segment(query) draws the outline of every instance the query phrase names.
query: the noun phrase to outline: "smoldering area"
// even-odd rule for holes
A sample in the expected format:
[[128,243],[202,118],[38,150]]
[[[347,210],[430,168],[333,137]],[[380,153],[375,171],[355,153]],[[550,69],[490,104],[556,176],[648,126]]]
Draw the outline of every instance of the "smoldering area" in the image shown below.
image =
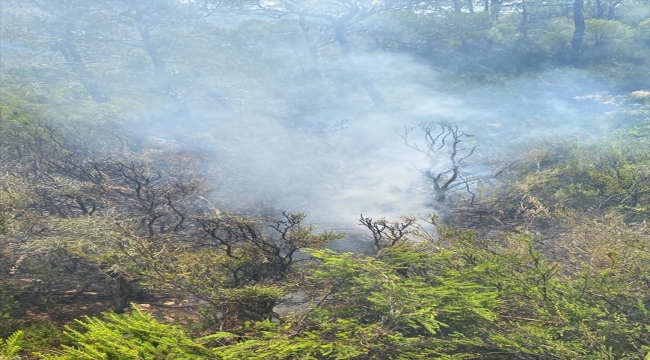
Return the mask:
[[[145,140],[146,145],[173,152],[191,149],[205,154],[203,167],[212,185],[219,206],[238,213],[272,215],[282,210],[306,212],[310,214],[308,221],[323,230],[359,231],[358,215],[397,220],[402,215],[424,217],[432,213],[430,185],[422,174],[425,169],[436,166],[421,153],[408,147],[398,133],[405,127],[423,122],[446,121],[456,123],[460,130],[470,135],[472,144],[479,147],[469,163],[472,173],[491,172],[484,166],[486,158],[510,160],[518,147],[530,142],[569,137],[580,140],[592,140],[621,125],[606,120],[606,114],[616,110],[616,104],[608,104],[592,94],[615,96],[615,90],[608,89],[578,70],[559,70],[497,84],[481,86],[464,93],[448,91],[443,83],[436,83],[437,73],[405,55],[376,54],[355,58],[356,67],[366,69],[387,101],[381,106],[373,106],[355,79],[349,78],[340,91],[342,98],[331,105],[306,114],[296,111],[289,102],[278,112],[277,96],[271,96],[260,88],[258,96],[219,110],[206,110],[201,104],[188,101],[180,112],[177,106],[153,109],[144,104],[136,115],[138,126],[129,130]],[[412,144],[423,141],[416,132],[408,139]],[[309,103],[309,94],[307,90],[297,101]],[[265,105],[277,111],[265,112]],[[444,167],[444,153],[439,162]]]

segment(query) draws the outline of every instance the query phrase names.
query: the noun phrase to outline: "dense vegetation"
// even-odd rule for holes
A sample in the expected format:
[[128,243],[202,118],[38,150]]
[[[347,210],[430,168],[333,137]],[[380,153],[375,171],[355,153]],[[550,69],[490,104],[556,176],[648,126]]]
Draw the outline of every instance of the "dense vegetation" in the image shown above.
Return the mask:
[[[1,15],[0,164],[0,359],[650,359],[650,47],[648,2],[627,0],[523,1],[371,1],[359,0],[261,1],[32,0],[3,2]],[[350,208],[367,214],[355,220],[365,234],[335,230]],[[403,173],[414,185],[378,192],[388,173]],[[386,160],[389,151],[418,170],[410,173]],[[313,226],[305,210],[319,213],[319,227]],[[371,194],[372,199],[352,198],[352,193]]]

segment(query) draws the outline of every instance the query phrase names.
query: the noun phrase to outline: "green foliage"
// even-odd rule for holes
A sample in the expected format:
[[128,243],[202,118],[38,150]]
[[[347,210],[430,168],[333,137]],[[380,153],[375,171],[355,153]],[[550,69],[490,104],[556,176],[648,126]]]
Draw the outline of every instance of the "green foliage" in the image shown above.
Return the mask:
[[469,282],[459,282],[452,273],[429,277],[419,276],[405,277],[399,274],[399,268],[377,259],[348,253],[339,254],[324,250],[309,252],[321,263],[305,280],[309,291],[314,297],[314,304],[303,313],[297,313],[283,325],[270,325],[272,329],[257,330],[258,337],[218,349],[220,353],[226,360],[241,357],[256,359],[286,359],[298,354],[302,359],[435,358],[447,358],[445,354],[452,354],[460,348],[481,343],[475,330],[482,325],[488,324],[495,319],[496,294],[488,289]]
[[35,321],[26,326],[27,322],[20,327],[24,333],[25,342],[22,351],[25,354],[32,354],[38,352],[43,352],[55,349],[65,344],[69,344],[68,338],[66,336],[63,332],[61,325],[50,321]]
[[199,343],[193,340],[179,327],[158,323],[148,314],[142,312],[134,307],[131,314],[126,315],[106,314],[101,319],[88,317],[76,321],[84,330],[77,330],[70,326],[66,327],[65,333],[73,345],[63,345],[60,350],[50,354],[39,354],[44,359],[56,360],[99,359],[208,359],[215,355]]
[[12,357],[17,355],[21,351],[25,344],[24,333],[23,331],[16,331],[7,338],[5,339],[0,339],[0,359],[9,359]]
[[[470,247],[474,271],[479,264],[481,268],[480,279],[499,289],[499,299],[508,306],[500,315],[501,329],[507,331],[507,335],[500,332],[493,339],[503,346],[527,353],[552,353],[562,357],[574,358],[582,356],[594,356],[598,358],[611,351],[621,357],[638,353],[638,346],[643,343],[638,336],[644,331],[642,324],[649,319],[645,316],[638,317],[639,313],[611,306],[624,299],[602,301],[608,296],[598,284],[602,284],[602,274],[610,271],[603,268],[591,268],[580,273],[573,266],[587,266],[595,263],[586,259],[574,262],[563,261],[563,265],[550,260],[537,249],[541,245],[529,237],[511,237],[502,244],[484,244],[485,248]],[[558,251],[558,255],[587,253],[596,255],[597,249],[573,248],[569,245],[580,241],[577,236],[565,239],[567,246]],[[627,282],[631,286],[620,293],[631,299],[645,286],[641,281]],[[627,255],[632,263],[644,262],[647,255],[635,251]],[[622,240],[603,237],[602,241],[606,239],[609,246],[614,242]],[[628,251],[637,245],[631,244],[625,247]],[[501,339],[508,339],[510,343],[501,343]],[[635,241],[647,242],[647,238]]]
[[650,113],[650,91],[634,91],[627,96],[622,111],[616,113],[615,115],[625,126],[616,130],[613,135],[613,139],[616,143],[632,145],[637,151],[645,148],[650,147]]
[[16,125],[28,126],[43,121],[45,118],[43,114],[43,104],[39,104],[28,100],[4,89],[0,89],[0,123],[2,124],[2,128],[6,130],[5,126]]
[[[629,227],[619,218],[589,220],[582,215],[568,212],[561,215],[568,230],[555,252],[541,252],[542,243],[532,235],[509,233],[491,239],[479,237],[475,232],[443,227],[435,237],[429,236],[419,244],[401,243],[381,249],[375,257],[348,253],[339,254],[326,250],[307,250],[316,261],[305,273],[298,289],[310,299],[309,306],[286,317],[280,323],[267,320],[245,323],[230,333],[218,333],[193,341],[178,328],[155,323],[150,317],[135,310],[128,316],[106,315],[104,319],[87,319],[79,322],[87,331],[67,329],[74,346],[62,346],[62,353],[48,358],[86,358],[102,356],[153,358],[167,358],[276,359],[430,359],[491,358],[496,353],[501,360],[543,356],[560,358],[603,359],[611,358],[634,359],[646,354],[650,336],[650,293],[647,282],[650,271],[650,243],[645,229]],[[228,290],[230,305],[235,306],[236,299],[244,299],[240,311],[252,297],[265,302],[264,296],[275,298],[285,294],[279,289],[245,286]],[[211,350],[199,344],[211,343]]]
[[158,243],[139,238],[139,254],[129,257],[142,263],[139,272],[145,277],[144,282],[152,287],[178,289],[190,292],[211,304],[210,308],[203,311],[207,320],[226,328],[246,320],[261,320],[273,317],[273,309],[278,302],[296,289],[305,259],[300,260],[299,250],[308,247],[320,247],[343,236],[329,231],[315,235],[313,226],[303,224],[307,214],[285,212],[277,219],[261,219],[219,214],[210,216],[206,214],[197,220],[203,231],[190,246],[183,246],[176,243],[168,243],[165,248]]
[[[647,239],[632,237],[619,247],[626,264],[617,270],[588,259],[572,260],[564,267],[548,258],[538,250],[539,244],[533,237],[513,234],[498,241],[478,238],[475,234],[448,228],[440,234],[446,246],[442,248],[434,244],[400,245],[382,250],[376,258],[350,254],[336,254],[326,251],[309,251],[321,263],[305,280],[306,291],[312,295],[312,304],[308,310],[294,314],[283,324],[261,323],[238,330],[244,341],[218,348],[224,358],[289,359],[298,354],[305,359],[353,359],[474,358],[498,353],[502,359],[535,356],[553,356],[561,358],[634,358],[643,353],[643,346],[647,346],[648,330],[644,324],[650,320],[644,304],[649,302],[647,286],[642,279],[650,267],[646,252],[635,250],[637,246],[647,247]],[[603,245],[577,249],[567,246],[563,248],[569,254],[598,254]],[[636,269],[633,278],[604,280],[605,274],[627,274],[624,269]],[[611,245],[614,238],[604,236],[600,239]],[[627,286],[613,291],[614,284]]]
[[525,153],[512,177],[507,180],[499,196],[509,200],[503,204],[520,203],[520,210],[525,209],[529,213],[542,210],[548,212],[566,206],[575,210],[598,212],[614,211],[626,215],[629,221],[641,221],[650,215],[650,169],[647,165],[650,161],[650,154],[646,150],[647,134],[628,133],[624,138],[584,144],[564,142],[539,146]]

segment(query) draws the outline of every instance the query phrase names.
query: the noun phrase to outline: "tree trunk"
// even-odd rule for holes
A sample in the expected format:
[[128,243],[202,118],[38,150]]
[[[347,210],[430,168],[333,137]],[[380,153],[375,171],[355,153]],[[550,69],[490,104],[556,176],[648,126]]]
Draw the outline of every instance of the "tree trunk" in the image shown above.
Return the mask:
[[301,28],[302,32],[303,38],[308,47],[314,69],[318,69],[318,50],[311,35],[309,34],[310,28],[309,30],[309,25],[306,20],[304,15],[300,13],[299,18],[299,24]]
[[491,6],[490,15],[496,20],[498,20],[500,13],[500,12],[502,5],[502,0],[491,0]]
[[604,19],[605,17],[605,7],[604,0],[596,0],[595,4],[596,8],[595,9],[594,18],[599,19]]
[[522,0],[522,20],[520,24],[520,31],[522,39],[522,43],[527,44],[529,39],[528,36],[529,14],[528,13],[526,4],[524,0]]
[[442,190],[437,185],[434,189],[434,202],[433,207],[437,216],[438,216],[438,221],[440,225],[449,225],[452,219],[452,212],[449,206],[446,201],[446,190]]
[[107,274],[118,282],[118,290],[117,303],[114,309],[114,312],[119,313],[123,313],[125,309],[129,306],[129,302],[133,293],[133,281],[128,279],[122,274],[117,273],[112,271]]
[[80,53],[73,39],[72,26],[68,24],[65,24],[66,29],[62,40],[54,45],[55,50],[62,54],[68,65],[75,74],[81,83],[94,101],[99,102],[104,102],[108,101],[108,97],[104,95],[97,84],[94,80],[92,74],[87,69]]
[[613,2],[608,8],[607,20],[613,20],[615,15],[615,9],[621,4],[622,0],[617,0]]
[[462,9],[462,5],[461,0],[453,0],[454,10],[455,12],[460,13]]
[[144,25],[138,24],[138,30],[145,48],[145,49],[149,55],[154,68],[154,72],[158,75],[164,75],[166,65],[164,61],[157,50],[156,46],[152,42],[148,26]]
[[584,4],[584,0],[575,0],[573,8],[574,30],[570,52],[570,57],[569,61],[570,65],[575,66],[579,65],[579,56],[581,48],[583,43],[585,31],[585,21],[583,12]]
[[339,25],[334,25],[333,29],[335,34],[335,38],[339,46],[344,57],[348,58],[351,52],[351,51],[347,37],[347,28],[342,24],[337,24]]

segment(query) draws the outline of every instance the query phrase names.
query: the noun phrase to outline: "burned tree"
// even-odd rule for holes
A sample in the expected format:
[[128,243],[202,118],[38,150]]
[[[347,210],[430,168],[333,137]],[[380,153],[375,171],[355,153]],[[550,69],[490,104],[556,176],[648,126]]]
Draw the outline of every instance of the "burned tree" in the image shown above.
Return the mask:
[[[471,191],[471,185],[481,179],[462,171],[467,165],[466,160],[474,154],[477,146],[473,145],[464,148],[461,144],[464,140],[472,136],[460,131],[456,124],[447,122],[424,122],[416,126],[406,126],[403,131],[398,133],[407,146],[425,155],[428,165],[427,169],[423,170],[423,174],[432,187],[433,193],[433,206],[438,214],[440,223],[445,225],[451,221],[451,210],[448,200],[448,195],[453,191],[463,188],[473,195]],[[422,132],[424,143],[411,142],[411,138],[415,130]]]
[[374,244],[374,249],[377,253],[383,249],[392,247],[400,243],[407,241],[411,235],[419,235],[416,217],[402,217],[401,221],[391,222],[383,218],[375,220],[371,218],[360,215],[359,224],[367,228],[372,233],[372,237]]
[[237,264],[236,268],[229,269],[233,285],[240,285],[269,281],[277,281],[286,278],[296,259],[296,253],[304,248],[313,247],[319,247],[326,243],[341,238],[341,235],[330,231],[317,235],[313,233],[315,227],[302,224],[307,214],[299,213],[281,212],[280,218],[266,220],[229,215],[222,215],[202,217],[197,220],[204,233],[205,243],[200,245],[220,248],[230,260]]
[[[273,308],[288,294],[292,292],[293,287],[299,279],[298,252],[305,248],[318,248],[329,242],[342,238],[342,235],[329,231],[318,234],[314,233],[315,227],[303,224],[307,214],[284,212],[277,219],[250,218],[218,213],[198,218],[197,222],[201,229],[196,243],[190,251],[191,257],[186,257],[182,264],[173,270],[178,272],[176,278],[183,279],[177,284],[183,291],[191,293],[210,304],[211,310],[205,313],[215,314],[215,322],[221,326],[236,323],[243,320],[260,320],[269,319],[274,316]],[[205,272],[197,272],[196,267],[211,269]],[[196,262],[198,258],[202,259],[195,265],[187,265]]]

